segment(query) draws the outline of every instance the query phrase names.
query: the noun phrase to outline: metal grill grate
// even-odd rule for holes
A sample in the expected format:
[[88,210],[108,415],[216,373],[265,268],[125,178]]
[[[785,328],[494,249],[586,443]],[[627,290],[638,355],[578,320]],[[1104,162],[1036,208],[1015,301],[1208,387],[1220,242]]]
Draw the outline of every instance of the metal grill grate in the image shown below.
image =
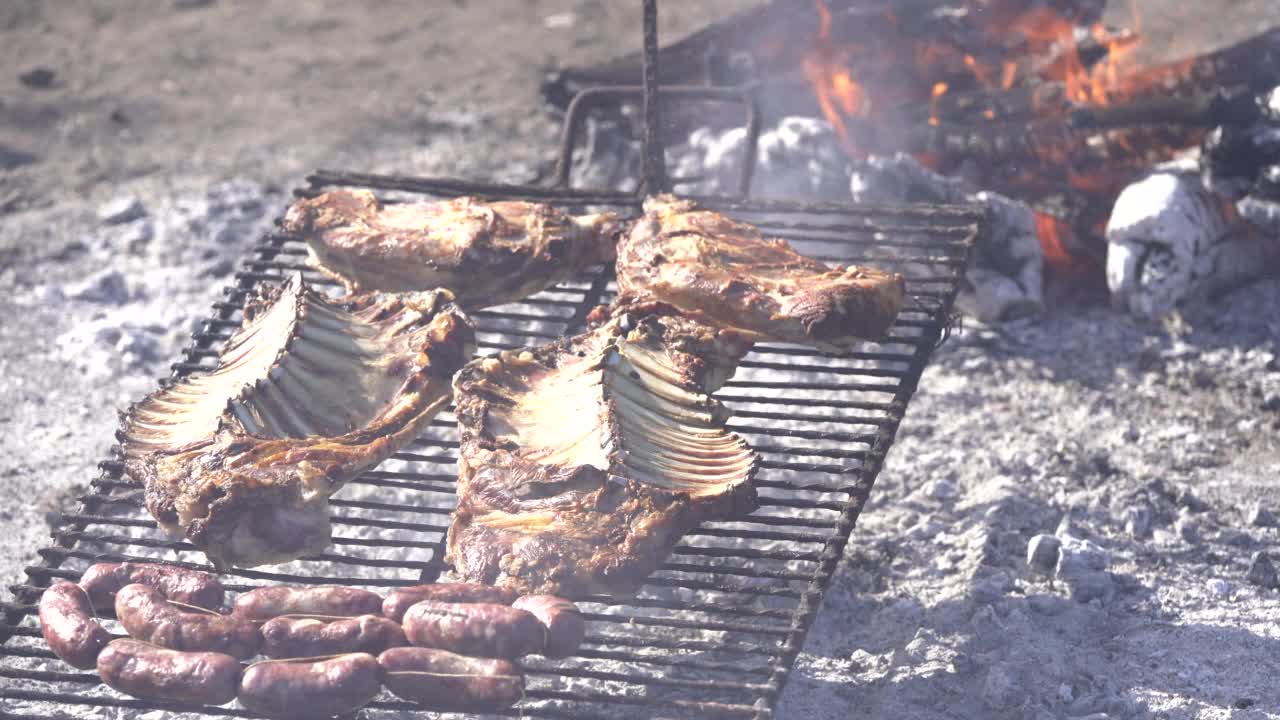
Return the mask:
[[[869,263],[906,274],[909,303],[888,340],[836,358],[795,346],[759,345],[717,396],[736,411],[729,427],[746,438],[765,460],[758,481],[760,509],[738,522],[710,522],[685,537],[667,562],[632,599],[621,602],[596,597],[580,604],[590,621],[588,640],[578,656],[563,661],[529,658],[527,699],[507,716],[596,718],[645,717],[770,717],[822,597],[931,352],[944,336],[961,274],[984,219],[975,209],[944,206],[866,208],[707,199],[705,205],[759,225],[766,234],[785,237],[801,252],[833,261]],[[141,506],[141,487],[122,476],[118,456],[105,461],[78,514],[65,516],[24,584],[13,586],[0,634],[0,718],[133,717],[153,709],[183,711],[182,717],[258,717],[237,707],[201,708],[202,715],[170,703],[134,700],[104,688],[95,674],[72,671],[53,657],[40,638],[33,611],[41,589],[59,578],[75,579],[93,561],[156,558],[204,570],[203,554],[162,534]],[[302,561],[223,576],[232,592],[267,583],[342,583],[380,590],[438,576],[454,490],[457,443],[452,413],[442,413],[417,442],[340,492],[333,501],[335,541],[329,552]],[[476,313],[481,353],[543,342],[579,330],[589,309],[613,297],[611,269],[600,268],[523,302]],[[238,325],[241,302],[251,285],[298,268],[317,285],[332,284],[304,267],[305,245],[285,235],[269,234],[258,243],[174,371],[175,377],[212,367],[221,344]],[[640,210],[634,195],[320,172],[301,196],[334,186],[370,187],[389,199],[424,195],[549,200],[572,210],[595,205],[633,216]],[[435,717],[385,694],[359,714],[368,718]]]

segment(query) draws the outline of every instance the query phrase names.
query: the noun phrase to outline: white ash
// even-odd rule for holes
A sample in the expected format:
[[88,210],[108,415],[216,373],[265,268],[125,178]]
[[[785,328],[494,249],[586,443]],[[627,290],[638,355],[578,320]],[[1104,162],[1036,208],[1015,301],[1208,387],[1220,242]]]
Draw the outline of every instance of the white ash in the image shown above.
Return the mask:
[[1108,245],[1106,274],[1114,305],[1144,318],[1160,318],[1183,302],[1196,302],[1211,294],[1259,277],[1280,254],[1280,242],[1251,233],[1248,227],[1227,214],[1221,197],[1205,188],[1200,176],[1189,163],[1167,165],[1127,187],[1118,197],[1106,230]]
[[283,198],[248,180],[231,180],[214,186],[206,192],[176,197],[162,207],[146,209],[138,198],[130,197],[109,203],[99,210],[101,225],[84,243],[86,253],[100,260],[101,270],[61,286],[37,284],[16,299],[20,305],[66,299],[75,322],[56,338],[61,357],[88,376],[105,378],[125,375],[138,379],[163,375],[189,341],[197,318],[202,317],[247,245],[268,228]]
[[979,203],[989,209],[989,228],[975,249],[973,261],[966,274],[967,286],[959,301],[961,308],[985,321],[1010,320],[1037,314],[1043,307],[1044,252],[1039,241],[1033,212],[1025,204],[993,192],[979,190],[962,179],[943,176],[924,167],[910,155],[901,153],[891,156],[873,156],[855,164],[850,184],[851,195],[856,202],[894,202]]
[[[776,126],[763,129],[758,137],[756,161],[751,186],[751,197],[809,201],[847,201],[847,179],[851,170],[849,156],[829,123],[816,118],[793,116],[781,119]],[[677,192],[687,194],[737,194],[741,170],[746,153],[746,129],[739,127],[721,133],[704,127],[692,133],[687,143],[671,149],[669,155],[673,160],[668,173],[674,178],[699,178],[674,186]]]
[[[1273,667],[1280,594],[1246,581],[1255,552],[1275,553],[1280,540],[1270,528],[1250,525],[1251,505],[1226,491],[1247,482],[1263,503],[1280,465],[1280,446],[1273,435],[1280,417],[1259,407],[1280,375],[1275,338],[1280,338],[1280,281],[1270,280],[1227,297],[1216,307],[1189,310],[1186,329],[1165,335],[1102,307],[1050,307],[1035,321],[973,326],[944,346],[926,376],[854,535],[781,704],[792,717],[818,717],[830,707],[854,707],[873,717],[1083,718],[1235,717],[1237,702],[1250,700],[1259,718],[1280,709],[1280,695],[1267,675],[1219,661],[1247,646],[1241,657]],[[1063,545],[1069,558],[1055,576],[1056,556],[1047,574],[1027,564],[1031,542]],[[1199,543],[1188,544],[1174,529],[1178,523],[1197,526]],[[931,490],[942,477],[958,492],[937,498]]]

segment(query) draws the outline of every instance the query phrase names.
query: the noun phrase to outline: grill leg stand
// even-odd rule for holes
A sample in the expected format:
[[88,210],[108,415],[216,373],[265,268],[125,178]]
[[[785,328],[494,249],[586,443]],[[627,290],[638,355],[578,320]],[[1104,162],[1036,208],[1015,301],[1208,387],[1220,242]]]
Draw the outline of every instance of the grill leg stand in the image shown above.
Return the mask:
[[658,49],[657,0],[643,0],[644,45],[643,86],[644,144],[643,169],[644,178],[643,191],[650,195],[668,190],[665,164],[665,152],[660,136],[660,119],[658,87],[659,54]]

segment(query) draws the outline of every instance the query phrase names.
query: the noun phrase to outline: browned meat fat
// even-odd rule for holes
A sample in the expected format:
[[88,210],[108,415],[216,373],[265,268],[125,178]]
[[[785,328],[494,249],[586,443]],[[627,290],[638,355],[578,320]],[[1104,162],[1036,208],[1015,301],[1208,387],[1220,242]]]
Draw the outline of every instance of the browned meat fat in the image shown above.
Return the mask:
[[328,498],[349,480],[413,440],[450,397],[450,378],[474,352],[474,329],[444,290],[393,296],[360,296],[337,302],[309,289],[297,274],[278,287],[264,288],[246,304],[244,326],[228,340],[215,370],[191,376],[156,392],[131,408],[124,418],[123,443],[126,474],[144,485],[147,508],[163,527],[192,541],[217,566],[252,566],[289,560],[327,547],[330,537]]
[[451,291],[463,308],[476,309],[518,300],[572,277],[590,266],[612,260],[621,224],[613,213],[574,217],[546,204],[515,201],[486,202],[466,197],[434,202],[383,204],[368,190],[337,190],[295,203],[287,212],[282,228],[308,242],[312,263],[353,291],[405,292],[443,288]]
[[905,288],[903,276],[865,267],[831,267],[796,252],[785,240],[763,238],[757,228],[670,196],[656,196],[645,202],[645,214],[619,244],[616,265],[619,285],[625,295],[638,301],[659,300],[712,325],[736,329],[759,339],[805,344],[828,350],[848,349],[860,340],[883,339],[904,304]]
[[524,594],[545,593],[573,598],[595,593],[632,592],[659,565],[683,534],[703,521],[729,517],[755,509],[755,492],[751,484],[759,460],[742,439],[723,427],[730,412],[708,395],[726,381],[750,345],[738,335],[699,324],[652,306],[642,315],[623,311],[592,331],[544,347],[506,352],[470,363],[455,378],[456,412],[461,430],[459,500],[448,536],[448,557],[464,580],[500,585]]

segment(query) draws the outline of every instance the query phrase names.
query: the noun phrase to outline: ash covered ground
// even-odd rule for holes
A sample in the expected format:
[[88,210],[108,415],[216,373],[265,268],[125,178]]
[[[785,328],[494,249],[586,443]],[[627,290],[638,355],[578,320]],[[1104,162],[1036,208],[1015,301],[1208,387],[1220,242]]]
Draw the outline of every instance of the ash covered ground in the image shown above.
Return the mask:
[[[1164,324],[1146,325],[1110,310],[1100,293],[1057,285],[1043,316],[1001,325],[967,325],[935,355],[781,703],[781,718],[1280,718],[1280,595],[1259,556],[1280,553],[1280,280],[1272,279],[1196,305]],[[48,538],[48,516],[74,508],[111,441],[116,411],[152,389],[232,271],[237,253],[279,213],[300,173],[316,165],[528,181],[548,158],[555,126],[534,111],[542,64],[607,58],[638,43],[638,8],[585,0],[527,3],[469,0],[424,9],[414,2],[355,9],[335,1],[259,9],[216,1],[169,3],[13,2],[0,12],[0,259],[0,476],[10,501],[0,508],[0,582],[14,582]],[[671,32],[686,31],[745,1],[673,6],[663,18]],[[55,72],[47,87],[18,77],[42,66]]]

